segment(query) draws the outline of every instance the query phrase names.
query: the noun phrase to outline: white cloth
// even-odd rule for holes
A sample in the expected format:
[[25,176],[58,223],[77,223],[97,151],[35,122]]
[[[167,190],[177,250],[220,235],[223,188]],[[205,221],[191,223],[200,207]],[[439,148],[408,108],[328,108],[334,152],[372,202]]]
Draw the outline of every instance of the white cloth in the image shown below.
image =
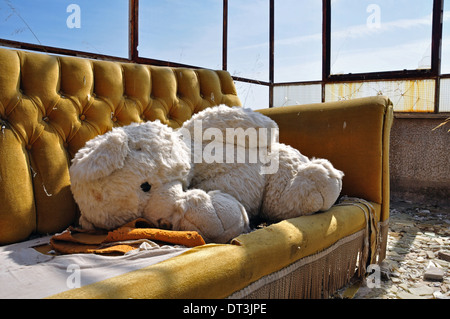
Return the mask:
[[93,254],[77,254],[54,256],[38,253],[33,247],[49,243],[51,236],[44,237],[20,243],[0,247],[0,298],[14,299],[19,298],[44,298],[68,290],[103,280],[152,265],[183,253],[189,249],[183,246],[160,246],[148,241],[143,242],[139,248],[121,256],[105,256]]

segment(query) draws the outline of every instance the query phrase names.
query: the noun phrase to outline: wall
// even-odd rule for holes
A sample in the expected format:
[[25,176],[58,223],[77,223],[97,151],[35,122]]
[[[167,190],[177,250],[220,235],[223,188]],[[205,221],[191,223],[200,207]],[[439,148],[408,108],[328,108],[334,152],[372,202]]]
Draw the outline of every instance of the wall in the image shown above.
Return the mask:
[[450,207],[450,132],[446,132],[450,129],[450,124],[433,131],[436,126],[443,122],[444,118],[404,118],[396,116],[391,133],[390,166],[391,182],[391,198],[407,200],[417,203],[424,203]]

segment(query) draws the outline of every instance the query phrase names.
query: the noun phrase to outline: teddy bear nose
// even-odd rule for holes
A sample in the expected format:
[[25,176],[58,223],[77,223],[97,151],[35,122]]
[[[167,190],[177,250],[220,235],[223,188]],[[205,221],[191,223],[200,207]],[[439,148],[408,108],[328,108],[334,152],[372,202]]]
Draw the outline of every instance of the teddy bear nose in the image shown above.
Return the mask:
[[140,185],[140,186],[142,190],[142,191],[147,192],[149,192],[151,189],[151,185],[147,182],[144,183]]

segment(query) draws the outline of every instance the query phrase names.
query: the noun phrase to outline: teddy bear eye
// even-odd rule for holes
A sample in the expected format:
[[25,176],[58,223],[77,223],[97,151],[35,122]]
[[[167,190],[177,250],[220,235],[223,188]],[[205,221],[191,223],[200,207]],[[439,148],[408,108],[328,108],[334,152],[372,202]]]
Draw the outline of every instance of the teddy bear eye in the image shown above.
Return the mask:
[[151,189],[151,185],[147,182],[144,183],[140,185],[140,186],[142,190],[142,191],[147,192],[149,192]]

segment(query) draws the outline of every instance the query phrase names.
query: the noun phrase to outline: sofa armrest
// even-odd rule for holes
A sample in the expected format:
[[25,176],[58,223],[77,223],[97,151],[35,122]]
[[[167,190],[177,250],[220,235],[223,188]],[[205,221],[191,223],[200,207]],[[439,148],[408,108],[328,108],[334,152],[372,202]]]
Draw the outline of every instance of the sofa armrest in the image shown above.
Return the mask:
[[377,220],[383,221],[389,218],[389,136],[393,118],[393,110],[391,101],[387,97],[378,96],[345,101],[272,108],[257,111],[270,117],[279,124],[280,134],[280,142],[291,145],[296,148],[303,154],[309,157],[325,158],[331,161],[335,167],[345,172],[342,194],[362,198],[382,205],[381,216],[377,216]]

